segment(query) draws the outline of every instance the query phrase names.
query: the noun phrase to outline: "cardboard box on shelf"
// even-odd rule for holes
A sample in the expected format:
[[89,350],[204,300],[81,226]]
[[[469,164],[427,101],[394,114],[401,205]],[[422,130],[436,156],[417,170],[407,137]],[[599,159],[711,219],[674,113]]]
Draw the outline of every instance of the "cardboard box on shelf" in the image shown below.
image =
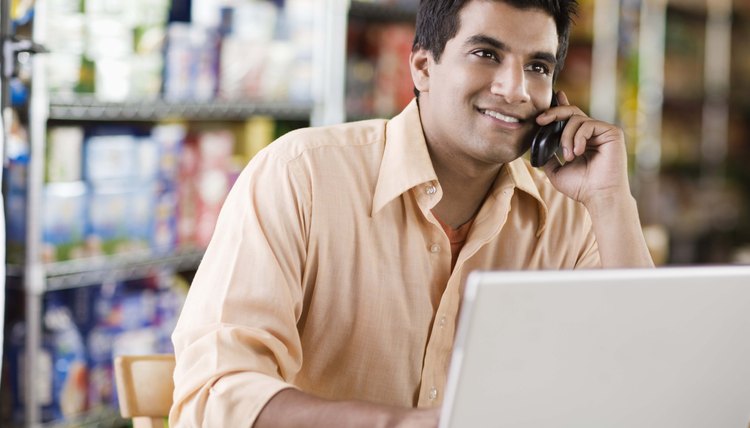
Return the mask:
[[42,261],[47,262],[52,262],[68,260],[83,257],[86,252],[85,246],[86,224],[86,208],[88,192],[85,183],[81,181],[65,183],[49,183],[44,187],[42,230]]
[[150,245],[154,214],[156,195],[156,186],[152,183],[143,183],[135,181],[97,183],[91,187],[88,209],[89,226],[86,241],[87,250],[90,255],[108,255],[148,249]]
[[47,141],[46,174],[46,182],[67,182],[78,181],[82,179],[82,154],[84,139],[84,132],[82,127],[78,126],[58,126],[49,128]]
[[205,247],[210,239],[223,202],[233,183],[234,169],[235,136],[230,128],[214,128],[196,131],[187,138],[182,152],[178,196],[178,245]]
[[119,135],[101,135],[89,137],[85,142],[84,153],[85,176],[86,180],[92,183],[96,183],[114,180],[126,180],[134,178],[137,170],[137,138],[132,135],[121,134]]

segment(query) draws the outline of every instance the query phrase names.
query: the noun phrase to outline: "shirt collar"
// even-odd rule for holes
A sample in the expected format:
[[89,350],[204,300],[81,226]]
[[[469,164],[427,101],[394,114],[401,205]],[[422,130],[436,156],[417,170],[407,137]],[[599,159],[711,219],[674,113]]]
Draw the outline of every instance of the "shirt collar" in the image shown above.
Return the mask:
[[[545,228],[548,215],[548,209],[546,204],[540,193],[537,183],[541,178],[539,176],[536,180],[532,174],[540,174],[536,172],[532,172],[533,168],[524,158],[519,158],[507,164],[503,170],[507,174],[507,178],[511,181],[513,186],[519,190],[524,192],[533,197],[537,202],[539,213],[539,225],[536,234],[538,238]],[[494,192],[501,188],[498,184],[502,181],[499,177],[496,181]]]
[[400,114],[387,122],[385,134],[385,147],[374,195],[372,209],[373,216],[389,202],[408,190],[420,184],[437,180],[422,130],[420,117],[416,99],[413,99]]
[[[416,97],[405,108],[401,113],[387,122],[385,134],[385,147],[374,195],[371,215],[375,215],[388,203],[408,190],[418,185],[430,182],[437,184],[437,177],[431,161],[422,129]],[[505,165],[498,177],[491,192],[494,196],[509,184],[533,197],[538,203],[540,221],[537,236],[544,230],[548,211],[531,171],[531,166],[521,157]]]

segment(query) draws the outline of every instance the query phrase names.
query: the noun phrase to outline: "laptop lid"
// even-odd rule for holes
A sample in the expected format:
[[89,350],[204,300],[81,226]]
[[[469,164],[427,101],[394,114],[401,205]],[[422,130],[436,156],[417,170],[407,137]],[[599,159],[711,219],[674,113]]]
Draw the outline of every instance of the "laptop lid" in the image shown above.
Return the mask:
[[468,277],[440,422],[441,427],[681,427],[749,427],[750,418],[750,267],[681,267],[649,269],[584,271],[474,272]]

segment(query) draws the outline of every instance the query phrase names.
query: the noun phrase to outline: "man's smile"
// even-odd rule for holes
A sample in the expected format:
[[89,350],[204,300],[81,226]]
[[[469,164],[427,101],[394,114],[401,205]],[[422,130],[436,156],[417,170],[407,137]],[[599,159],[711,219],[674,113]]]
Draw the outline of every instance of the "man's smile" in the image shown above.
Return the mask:
[[508,115],[495,110],[480,108],[476,109],[482,114],[491,118],[502,122],[506,125],[509,125],[514,128],[519,127],[523,125],[527,122],[526,119],[520,117]]

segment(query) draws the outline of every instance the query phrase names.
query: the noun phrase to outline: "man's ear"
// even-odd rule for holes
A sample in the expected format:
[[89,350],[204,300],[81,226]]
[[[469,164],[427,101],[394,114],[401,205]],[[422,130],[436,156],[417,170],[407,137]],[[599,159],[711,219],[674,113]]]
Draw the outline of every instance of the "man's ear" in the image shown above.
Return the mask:
[[432,55],[426,50],[420,48],[410,54],[409,64],[413,82],[416,89],[421,92],[429,92],[430,65],[432,62]]

